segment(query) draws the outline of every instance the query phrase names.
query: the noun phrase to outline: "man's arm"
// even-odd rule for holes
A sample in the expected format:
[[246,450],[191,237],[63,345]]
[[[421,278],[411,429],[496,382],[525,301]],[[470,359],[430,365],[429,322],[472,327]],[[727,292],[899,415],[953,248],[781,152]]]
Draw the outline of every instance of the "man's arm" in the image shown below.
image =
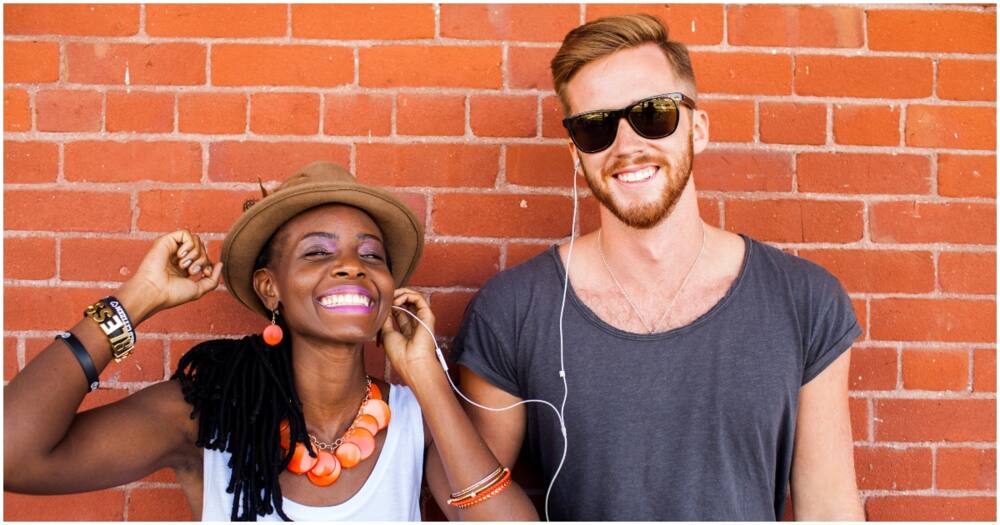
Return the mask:
[[795,519],[802,521],[834,520],[841,521],[862,521],[866,518],[857,493],[848,398],[848,375],[850,355],[849,349],[816,377],[801,388],[791,478],[792,499]]
[[[502,465],[512,468],[517,460],[524,436],[526,421],[526,412],[523,404],[501,412],[488,411],[471,405],[463,401],[463,405],[472,423],[490,450]],[[482,405],[489,407],[506,407],[521,400],[493,385],[464,366],[460,366],[460,389],[469,398]],[[439,458],[432,450],[428,455],[426,471],[427,481],[438,504],[450,521],[461,519],[460,510],[445,504],[449,492],[447,480]]]

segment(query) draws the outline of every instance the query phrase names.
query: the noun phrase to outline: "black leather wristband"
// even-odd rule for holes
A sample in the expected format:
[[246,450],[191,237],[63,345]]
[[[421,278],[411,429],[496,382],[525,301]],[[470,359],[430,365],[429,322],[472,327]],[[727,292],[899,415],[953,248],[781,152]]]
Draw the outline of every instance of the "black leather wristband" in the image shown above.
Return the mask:
[[99,377],[93,361],[91,357],[82,344],[75,335],[70,332],[64,332],[57,335],[55,339],[62,340],[70,349],[78,361],[86,377],[88,388],[88,392],[97,389],[99,385]]

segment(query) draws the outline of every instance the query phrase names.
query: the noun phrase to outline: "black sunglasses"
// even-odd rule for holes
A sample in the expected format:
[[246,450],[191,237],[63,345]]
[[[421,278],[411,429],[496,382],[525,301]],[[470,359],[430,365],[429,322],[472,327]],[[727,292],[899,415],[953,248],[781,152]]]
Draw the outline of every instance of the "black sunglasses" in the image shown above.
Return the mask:
[[584,153],[597,153],[611,146],[616,138],[619,123],[622,118],[626,118],[633,130],[639,135],[648,139],[659,139],[669,136],[676,130],[679,120],[678,104],[682,104],[696,110],[696,102],[682,93],[675,92],[645,98],[619,110],[599,110],[582,113],[568,117],[562,121],[576,147]]

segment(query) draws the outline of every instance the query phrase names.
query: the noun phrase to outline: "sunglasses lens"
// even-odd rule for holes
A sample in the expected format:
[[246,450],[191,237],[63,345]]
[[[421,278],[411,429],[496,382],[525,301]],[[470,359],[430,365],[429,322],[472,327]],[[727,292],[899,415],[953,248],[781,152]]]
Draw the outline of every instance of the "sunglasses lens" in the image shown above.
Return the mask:
[[678,108],[674,100],[666,97],[660,97],[647,100],[632,107],[628,115],[628,119],[635,131],[645,138],[656,139],[665,137],[673,133],[676,129],[679,118]]
[[571,137],[578,148],[585,153],[592,153],[605,149],[613,142],[617,129],[617,118],[608,113],[596,112],[578,116],[571,121],[570,126]]

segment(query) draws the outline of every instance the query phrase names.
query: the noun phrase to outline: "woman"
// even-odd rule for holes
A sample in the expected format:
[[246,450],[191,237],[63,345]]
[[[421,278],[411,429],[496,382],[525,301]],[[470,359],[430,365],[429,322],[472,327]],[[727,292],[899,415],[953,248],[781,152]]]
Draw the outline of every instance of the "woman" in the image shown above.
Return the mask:
[[[358,184],[344,168],[318,161],[284,182],[278,190],[249,206],[226,235],[220,263],[212,263],[200,238],[182,230],[158,238],[133,277],[111,296],[88,307],[83,320],[59,337],[5,387],[4,464],[5,490],[41,494],[90,491],[127,483],[165,467],[173,468],[197,520],[419,520],[419,495],[425,448],[429,484],[438,502],[453,518],[530,520],[538,518],[530,502],[478,436],[453,396],[434,350],[433,336],[395,307],[407,308],[432,329],[435,320],[423,296],[401,286],[415,269],[422,249],[422,226],[405,206],[383,190]],[[134,328],[155,313],[196,299],[215,288],[222,277],[237,300],[270,321],[262,335],[201,343],[184,356],[171,380],[150,387],[111,405],[76,414],[82,399],[111,360],[127,358],[135,341]],[[390,385],[366,375],[361,344],[378,337],[404,386]]]

